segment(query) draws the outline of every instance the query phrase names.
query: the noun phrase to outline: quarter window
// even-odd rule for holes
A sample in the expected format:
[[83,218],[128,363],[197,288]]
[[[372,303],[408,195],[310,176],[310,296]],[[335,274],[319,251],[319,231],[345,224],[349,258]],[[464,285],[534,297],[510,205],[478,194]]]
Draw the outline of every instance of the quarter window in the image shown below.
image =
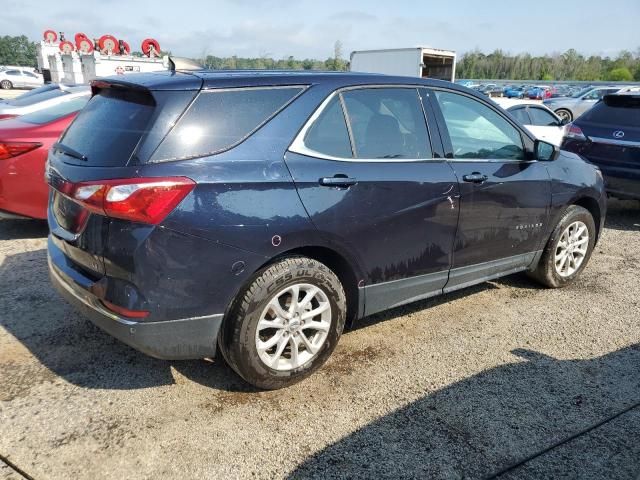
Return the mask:
[[504,159],[521,160],[525,158],[524,150],[520,132],[504,118],[488,106],[467,96],[443,91],[435,91],[436,97],[441,109],[453,148],[454,158],[463,159]]
[[322,111],[320,115],[312,125],[305,136],[304,143],[306,147],[319,153],[330,156],[342,158],[352,158],[352,153],[348,130],[341,105],[339,96],[335,95],[332,99]]
[[356,157],[364,159],[420,159],[431,158],[432,154],[425,120],[417,90],[412,88],[369,88],[346,91],[342,94],[352,132]]
[[304,87],[293,86],[281,88],[271,87],[241,88],[218,90],[205,90],[200,93],[194,102],[154,153],[152,161],[174,160],[215,154],[233,147],[248,137],[274,116],[302,91]]

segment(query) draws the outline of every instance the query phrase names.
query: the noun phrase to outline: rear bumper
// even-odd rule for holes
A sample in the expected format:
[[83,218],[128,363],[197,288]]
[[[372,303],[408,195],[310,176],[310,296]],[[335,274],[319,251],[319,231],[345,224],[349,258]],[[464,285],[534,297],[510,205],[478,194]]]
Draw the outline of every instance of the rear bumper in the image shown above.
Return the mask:
[[[95,325],[126,344],[152,357],[169,360],[196,359],[215,356],[216,351],[216,340],[223,318],[222,314],[166,321],[146,322],[138,322],[118,316],[104,308],[97,297],[64,272],[64,267],[56,265],[50,255],[48,261],[51,281],[60,294],[72,305],[90,319]],[[78,277],[78,273],[74,271],[73,276]]]

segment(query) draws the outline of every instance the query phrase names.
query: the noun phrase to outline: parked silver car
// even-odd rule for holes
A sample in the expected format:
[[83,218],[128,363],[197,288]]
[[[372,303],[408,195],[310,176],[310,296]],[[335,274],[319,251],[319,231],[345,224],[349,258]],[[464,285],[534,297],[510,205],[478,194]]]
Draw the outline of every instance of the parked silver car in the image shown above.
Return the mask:
[[597,87],[588,87],[576,93],[570,97],[564,97],[552,98],[544,100],[543,104],[551,110],[562,119],[568,122],[572,121],[583,113],[588,110],[607,94],[616,93],[621,90],[629,87],[613,86],[599,86]]
[[80,96],[89,95],[91,91],[88,85],[73,86],[57,85],[53,87],[46,85],[38,89],[24,94],[12,100],[5,100],[0,102],[0,120],[11,118],[34,112],[66,101]]
[[5,90],[8,90],[14,88],[36,88],[43,85],[44,83],[42,75],[33,72],[25,69],[7,69],[0,71],[0,87]]

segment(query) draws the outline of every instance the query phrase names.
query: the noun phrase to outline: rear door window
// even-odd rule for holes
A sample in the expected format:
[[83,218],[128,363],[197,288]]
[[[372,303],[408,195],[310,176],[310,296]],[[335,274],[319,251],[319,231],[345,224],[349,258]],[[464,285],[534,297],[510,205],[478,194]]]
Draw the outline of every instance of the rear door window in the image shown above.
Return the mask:
[[166,161],[210,155],[224,151],[235,146],[251,135],[274,116],[305,89],[301,86],[288,86],[286,87],[260,87],[207,90],[201,92],[187,111],[154,153],[151,161]]
[[432,154],[426,122],[418,94],[416,88],[362,88],[364,89],[349,90],[342,93],[353,137],[355,156],[362,159],[421,159],[432,158]]
[[529,107],[529,114],[532,120],[532,124],[538,126],[558,126],[558,120],[549,112],[543,108],[535,107]]
[[513,109],[509,109],[509,113],[520,122],[524,125],[529,125],[531,124],[531,120],[528,114],[527,115],[527,111],[526,107],[521,107]]

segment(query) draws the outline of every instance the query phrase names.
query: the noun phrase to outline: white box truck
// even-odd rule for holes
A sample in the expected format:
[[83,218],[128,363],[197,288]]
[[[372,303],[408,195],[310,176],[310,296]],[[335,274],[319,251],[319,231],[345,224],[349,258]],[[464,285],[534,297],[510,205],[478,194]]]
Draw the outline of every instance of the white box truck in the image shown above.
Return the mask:
[[408,48],[353,51],[350,58],[350,70],[354,72],[380,73],[384,74],[439,79],[455,82],[456,51],[438,49],[427,47],[415,47]]

